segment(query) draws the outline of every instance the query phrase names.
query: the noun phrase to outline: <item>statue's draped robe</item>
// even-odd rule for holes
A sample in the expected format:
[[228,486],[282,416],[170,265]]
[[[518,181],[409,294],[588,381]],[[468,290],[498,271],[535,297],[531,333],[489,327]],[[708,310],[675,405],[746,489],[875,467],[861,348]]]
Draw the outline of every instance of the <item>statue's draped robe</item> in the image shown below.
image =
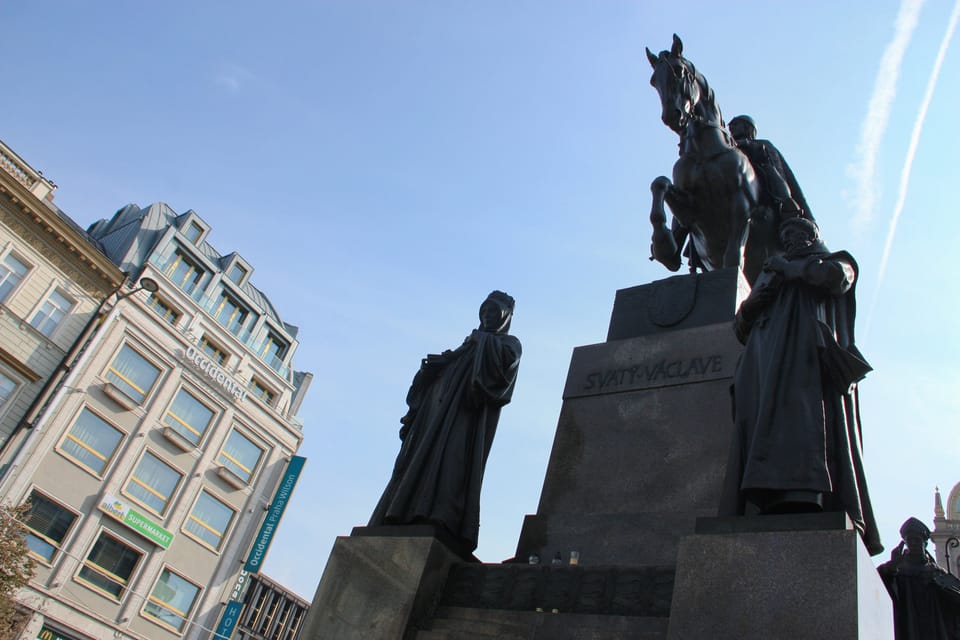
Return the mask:
[[460,540],[471,551],[476,548],[478,539],[480,494],[485,465],[494,438],[501,408],[511,400],[522,348],[518,339],[509,335],[476,330],[457,350],[427,357],[415,377],[408,394],[407,403],[410,408],[401,431],[403,441],[391,479],[370,520],[370,526],[427,522],[441,525]]
[[893,601],[895,633],[897,640],[955,640],[960,638],[960,581],[946,572],[928,557],[915,558],[907,556],[896,558],[879,566],[878,571]]
[[828,253],[820,243],[793,260],[804,260],[804,281],[782,281],[782,276],[774,274],[772,287],[767,290],[769,273],[765,272],[755,285],[751,297],[765,300],[754,308],[749,321],[743,316],[752,301],[748,298],[737,317],[738,336],[747,341],[735,374],[733,393],[735,433],[720,514],[744,514],[744,493],[754,490],[822,492],[832,503],[824,506],[845,510],[859,531],[871,555],[882,550],[864,475],[856,382],[870,369],[854,345],[856,261],[846,252]]

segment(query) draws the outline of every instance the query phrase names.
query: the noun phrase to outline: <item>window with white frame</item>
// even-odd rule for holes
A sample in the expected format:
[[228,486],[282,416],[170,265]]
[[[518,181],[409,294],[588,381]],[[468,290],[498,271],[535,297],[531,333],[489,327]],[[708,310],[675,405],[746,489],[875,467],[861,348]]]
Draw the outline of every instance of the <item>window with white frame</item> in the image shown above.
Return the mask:
[[266,339],[264,340],[260,355],[263,360],[276,370],[280,370],[283,364],[283,359],[286,353],[288,346],[286,342],[276,334],[272,332],[268,332]]
[[164,462],[157,456],[150,451],[146,451],[137,466],[124,489],[124,492],[138,502],[159,515],[163,515],[171,497],[182,479],[182,474]]
[[258,446],[251,440],[235,429],[229,435],[219,456],[217,462],[225,467],[245,482],[249,483],[264,452],[262,448]]
[[27,501],[28,509],[23,521],[27,529],[25,537],[30,553],[45,562],[50,563],[56,554],[60,550],[69,531],[77,519],[77,514],[71,511],[37,491],[33,491]]
[[168,568],[164,568],[143,610],[145,615],[177,631],[181,631],[189,618],[200,591],[200,587],[172,571]]
[[16,381],[0,371],[0,412],[4,409],[7,402],[13,395],[17,387]]
[[218,550],[223,539],[236,513],[233,509],[204,489],[199,495],[189,516],[184,524],[184,530],[212,549]]
[[36,312],[29,323],[45,336],[50,337],[76,303],[62,290],[58,288],[51,291],[47,299]]
[[252,377],[249,383],[248,388],[251,394],[259,398],[268,405],[273,406],[276,399],[276,394],[267,385],[263,383],[256,377]]
[[176,325],[181,315],[181,313],[165,300],[152,292],[150,296],[147,300],[147,305],[156,313],[167,322],[173,325]]
[[249,310],[237,298],[227,291],[222,291],[213,314],[217,321],[235,335],[240,335],[243,328],[250,314]]
[[29,267],[12,253],[8,253],[0,263],[0,302],[4,302],[13,290],[18,286],[29,270]]
[[60,452],[97,475],[102,475],[117,449],[123,436],[122,432],[85,407],[79,415],[59,445]]
[[190,242],[195,244],[199,240],[203,233],[203,228],[195,222],[191,221],[187,227],[183,232],[186,237]]
[[105,531],[101,532],[83,563],[77,575],[77,579],[98,591],[116,600],[120,600],[141,557],[141,553]]
[[239,285],[247,274],[247,270],[238,262],[234,262],[228,271],[227,276],[230,280]]
[[217,343],[204,334],[199,342],[200,349],[206,354],[216,363],[222,365],[226,363],[229,357],[225,349]]
[[202,280],[206,272],[197,262],[181,249],[176,249],[172,259],[166,266],[165,273],[170,279],[175,284],[184,291],[189,294],[193,292]]
[[213,419],[214,412],[186,390],[181,387],[163,418],[164,423],[185,438],[195,446],[198,446],[203,436]]
[[160,375],[161,369],[153,364],[135,350],[125,343],[105,373],[105,377],[125,394],[139,404],[142,404],[147,395]]

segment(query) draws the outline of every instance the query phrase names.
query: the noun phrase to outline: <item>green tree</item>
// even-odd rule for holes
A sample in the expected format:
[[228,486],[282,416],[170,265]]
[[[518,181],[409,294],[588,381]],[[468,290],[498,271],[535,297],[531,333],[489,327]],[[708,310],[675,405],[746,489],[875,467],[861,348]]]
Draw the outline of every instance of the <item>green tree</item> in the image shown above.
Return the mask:
[[29,550],[25,538],[26,530],[23,523],[29,512],[29,505],[25,504],[18,507],[0,506],[0,640],[16,640],[30,616],[18,610],[14,598],[16,591],[26,585],[33,576],[35,565],[29,554]]

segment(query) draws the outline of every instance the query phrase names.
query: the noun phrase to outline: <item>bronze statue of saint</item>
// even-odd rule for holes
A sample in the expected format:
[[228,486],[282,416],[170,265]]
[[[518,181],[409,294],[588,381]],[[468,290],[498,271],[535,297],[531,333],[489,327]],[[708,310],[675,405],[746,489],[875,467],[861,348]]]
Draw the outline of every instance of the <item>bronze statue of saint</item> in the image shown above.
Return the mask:
[[891,560],[878,566],[878,571],[893,601],[894,609],[895,635],[898,640],[954,640],[960,638],[960,581],[940,567],[926,549],[930,534],[929,528],[916,518],[909,518],[900,529],[902,541],[891,554]]
[[402,443],[391,478],[369,522],[369,526],[405,524],[430,524],[444,529],[456,539],[463,550],[474,551],[478,541],[481,483],[502,407],[511,401],[521,355],[521,344],[517,338],[508,334],[514,308],[514,299],[503,292],[493,291],[479,308],[480,325],[458,348],[424,358],[407,395],[408,412],[401,420],[400,436]]
[[781,153],[769,140],[757,139],[757,128],[751,116],[741,115],[734,118],[727,125],[738,147],[748,158],[761,185],[760,196],[760,203],[773,209],[777,223],[790,216],[802,216],[811,219],[815,219],[791,169]]
[[721,514],[782,513],[817,511],[845,511],[859,531],[868,551],[873,555],[883,551],[868,494],[862,459],[857,383],[871,369],[854,344],[856,262],[848,252],[830,252],[822,242],[815,221],[794,216],[780,225],[780,240],[786,253],[767,259],[749,297],[742,304],[735,317],[737,336],[746,345],[735,373],[733,388],[735,432],[728,469]]

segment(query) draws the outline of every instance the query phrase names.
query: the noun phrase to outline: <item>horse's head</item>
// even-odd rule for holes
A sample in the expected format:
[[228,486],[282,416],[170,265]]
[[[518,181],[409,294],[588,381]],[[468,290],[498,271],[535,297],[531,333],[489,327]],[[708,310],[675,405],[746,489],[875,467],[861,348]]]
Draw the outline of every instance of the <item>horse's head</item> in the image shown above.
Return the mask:
[[701,90],[696,71],[691,63],[682,56],[682,42],[674,33],[671,51],[662,51],[659,55],[655,55],[647,48],[646,53],[653,70],[650,83],[658,92],[661,99],[662,109],[661,119],[667,126],[678,134],[682,134],[693,117],[698,104],[701,99]]

